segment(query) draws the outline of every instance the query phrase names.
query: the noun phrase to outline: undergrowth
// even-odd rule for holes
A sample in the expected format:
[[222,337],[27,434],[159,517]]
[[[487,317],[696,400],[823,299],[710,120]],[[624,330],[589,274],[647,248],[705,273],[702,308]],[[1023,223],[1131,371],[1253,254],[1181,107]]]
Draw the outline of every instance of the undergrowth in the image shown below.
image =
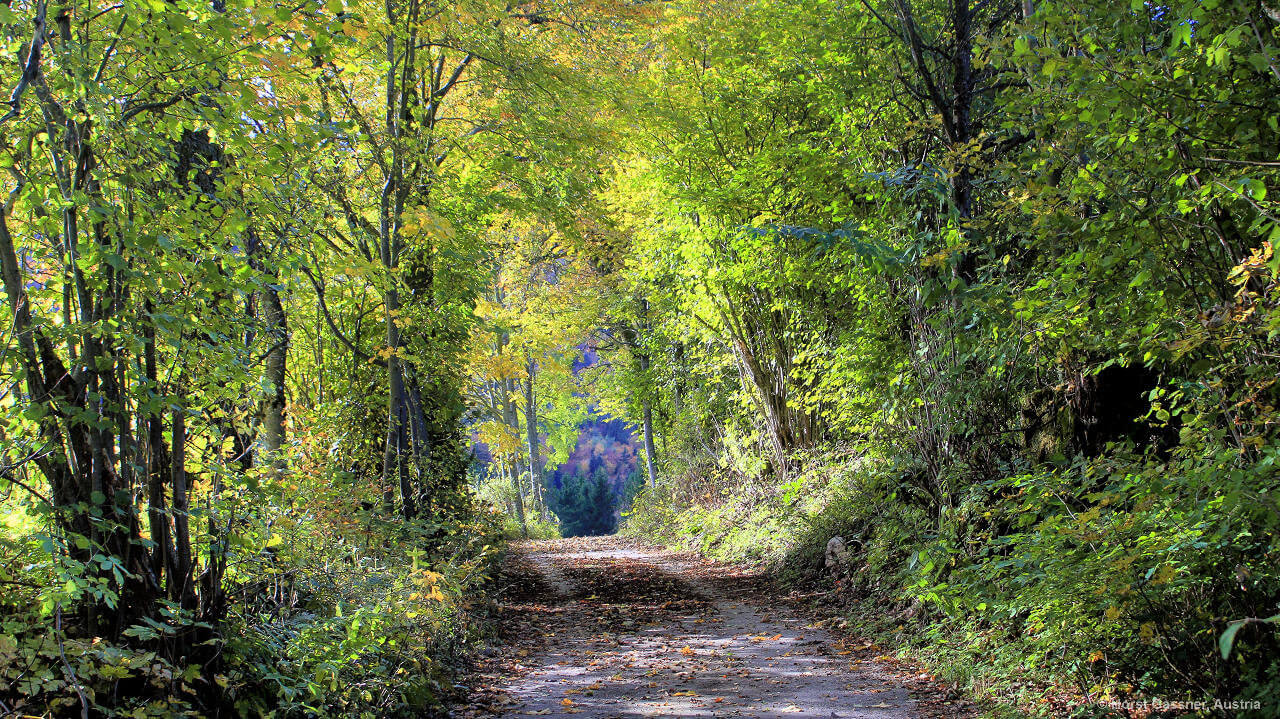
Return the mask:
[[[637,498],[623,532],[726,560],[766,563],[784,583],[820,588],[853,628],[917,660],[982,702],[989,716],[1124,716],[1121,702],[1158,702],[1156,714],[1279,717],[1280,669],[1276,632],[1264,622],[1247,622],[1228,642],[1223,634],[1239,619],[1274,616],[1280,584],[1277,539],[1269,530],[1276,479],[1268,472],[1277,448],[1260,453],[1257,463],[1237,473],[1238,486],[1213,480],[1218,464],[1188,455],[1161,460],[1116,449],[1107,458],[1010,468],[1003,478],[970,483],[958,502],[934,514],[912,488],[914,467],[905,459],[875,455],[869,448],[848,448],[802,457],[793,476],[746,478],[703,467]],[[842,536],[852,557],[846,569],[825,567],[826,542]]]
[[[501,542],[501,517],[480,503],[428,514],[408,523],[386,516],[369,487],[343,471],[315,469],[274,478],[260,476],[254,505],[225,498],[213,516],[236,519],[236,531],[226,537],[228,570],[222,592],[208,593],[226,606],[226,620],[214,626],[194,620],[194,609],[170,603],[164,621],[145,620],[123,630],[124,642],[84,634],[64,619],[65,607],[93,588],[83,568],[47,548],[59,538],[47,532],[37,504],[16,493],[4,500],[5,523],[0,532],[0,714],[4,716],[163,716],[212,715],[298,717],[325,716],[389,717],[442,715],[453,696],[457,676],[466,669],[471,645],[485,630],[484,603],[491,570]],[[156,648],[178,643],[213,648],[216,662],[169,663]]]

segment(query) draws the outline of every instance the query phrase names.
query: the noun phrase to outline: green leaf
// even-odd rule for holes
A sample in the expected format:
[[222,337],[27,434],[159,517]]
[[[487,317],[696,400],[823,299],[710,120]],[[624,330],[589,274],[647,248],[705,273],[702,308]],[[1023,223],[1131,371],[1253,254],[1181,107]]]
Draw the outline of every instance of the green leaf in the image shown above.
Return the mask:
[[1220,651],[1223,659],[1227,659],[1233,647],[1234,641],[1237,634],[1242,627],[1250,623],[1273,624],[1280,622],[1280,613],[1265,619],[1255,619],[1249,618],[1231,621],[1227,628],[1220,637],[1218,642]]
[[1249,620],[1237,620],[1230,623],[1219,639],[1218,645],[1223,659],[1227,659],[1230,653],[1237,633]]

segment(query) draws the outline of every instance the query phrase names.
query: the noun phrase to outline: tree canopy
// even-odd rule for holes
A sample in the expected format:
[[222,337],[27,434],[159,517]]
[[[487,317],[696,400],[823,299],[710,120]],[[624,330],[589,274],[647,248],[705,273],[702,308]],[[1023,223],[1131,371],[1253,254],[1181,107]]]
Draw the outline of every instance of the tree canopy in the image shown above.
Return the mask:
[[[24,715],[413,715],[446,702],[483,618],[475,606],[503,542],[522,535],[624,532],[772,565],[788,578],[872,607],[906,607],[941,662],[959,666],[996,646],[1034,661],[1036,680],[1096,696],[1269,697],[1278,689],[1277,336],[1280,332],[1280,13],[1266,2],[1047,0],[643,0],[254,2],[250,0],[16,0],[0,3],[3,202],[0,245],[0,712]],[[814,559],[836,534],[850,543],[860,572],[833,585]]]

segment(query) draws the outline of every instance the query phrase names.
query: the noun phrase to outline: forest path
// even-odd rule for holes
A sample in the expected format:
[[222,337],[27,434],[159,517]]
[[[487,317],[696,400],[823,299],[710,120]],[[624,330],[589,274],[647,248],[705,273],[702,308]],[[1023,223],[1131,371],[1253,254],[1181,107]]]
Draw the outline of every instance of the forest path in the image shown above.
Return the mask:
[[759,576],[734,567],[711,563],[689,554],[664,551],[613,536],[525,542],[514,545],[504,568],[504,596],[500,597],[502,641],[481,668],[469,705],[458,712],[465,717],[578,715],[584,718],[681,717],[727,717],[853,719],[900,719],[924,716],[900,679],[878,665],[875,646],[846,640],[815,625],[780,598],[770,596]]

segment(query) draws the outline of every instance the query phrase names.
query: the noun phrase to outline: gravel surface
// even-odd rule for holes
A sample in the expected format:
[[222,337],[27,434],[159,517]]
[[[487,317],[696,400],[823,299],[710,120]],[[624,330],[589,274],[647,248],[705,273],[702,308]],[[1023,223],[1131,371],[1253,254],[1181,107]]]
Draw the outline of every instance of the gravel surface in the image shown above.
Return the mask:
[[579,715],[584,718],[678,717],[727,717],[853,719],[895,719],[949,715],[937,712],[940,697],[926,697],[930,709],[922,712],[901,671],[873,645],[842,637],[817,625],[784,598],[774,598],[758,574],[611,537],[526,542],[515,545],[505,567],[501,610],[502,643],[490,649],[471,686],[470,703],[457,713],[464,717]]

